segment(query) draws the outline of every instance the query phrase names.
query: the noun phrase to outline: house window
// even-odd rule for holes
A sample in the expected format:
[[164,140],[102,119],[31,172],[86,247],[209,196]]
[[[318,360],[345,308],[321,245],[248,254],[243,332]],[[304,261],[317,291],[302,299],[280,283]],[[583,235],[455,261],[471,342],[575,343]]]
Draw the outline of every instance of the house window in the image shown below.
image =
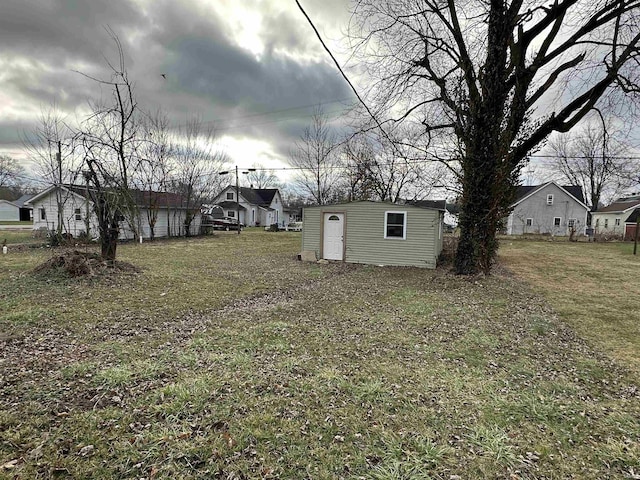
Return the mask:
[[406,212],[399,212],[389,211],[385,213],[385,234],[384,238],[406,239]]
[[234,193],[232,192],[227,192],[226,197],[227,200],[233,200],[234,198]]
[[526,221],[526,226],[532,226],[533,222],[533,219],[531,218],[527,218]]
[[617,218],[615,220],[615,226],[620,226],[620,220],[621,219]]
[[608,228],[608,219],[605,219],[604,222],[604,228]]
[[46,211],[44,207],[40,207],[42,208],[39,208],[40,216],[40,220],[46,220]]
[[561,224],[561,217],[554,217],[554,226],[559,227]]
[[74,212],[75,218],[76,221],[80,221],[82,218],[81,214],[81,210],[80,208],[76,208]]
[[600,221],[599,219],[596,219],[596,227],[599,227]]
[[571,229],[575,228],[576,224],[576,219],[569,219],[568,222],[568,227]]
[[228,211],[227,214],[228,217],[235,217],[235,211]]
[[553,194],[548,194],[546,200],[547,205],[553,205],[553,202],[554,198]]

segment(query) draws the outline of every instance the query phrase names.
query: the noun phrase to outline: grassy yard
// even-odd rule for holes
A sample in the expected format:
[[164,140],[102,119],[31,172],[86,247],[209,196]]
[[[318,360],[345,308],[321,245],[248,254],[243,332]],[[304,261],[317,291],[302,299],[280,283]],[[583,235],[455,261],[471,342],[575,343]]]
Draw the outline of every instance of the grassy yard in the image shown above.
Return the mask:
[[47,240],[46,239],[38,238],[34,238],[31,230],[0,230],[0,244],[4,240],[6,240],[9,247],[11,247],[11,245],[29,243],[41,243]]
[[494,478],[633,478],[640,470],[640,398],[637,376],[575,335],[540,296],[512,275],[465,279],[440,271],[297,262],[301,234],[250,231],[207,238],[118,247],[120,258],[142,267],[142,273],[76,280],[59,275],[35,276],[29,271],[48,257],[42,250],[0,257],[0,478],[167,478],[411,479]]
[[544,294],[564,320],[593,345],[640,372],[640,256],[632,256],[633,244],[627,243],[521,242],[523,241],[502,241],[501,258],[517,275],[533,284],[536,291]]

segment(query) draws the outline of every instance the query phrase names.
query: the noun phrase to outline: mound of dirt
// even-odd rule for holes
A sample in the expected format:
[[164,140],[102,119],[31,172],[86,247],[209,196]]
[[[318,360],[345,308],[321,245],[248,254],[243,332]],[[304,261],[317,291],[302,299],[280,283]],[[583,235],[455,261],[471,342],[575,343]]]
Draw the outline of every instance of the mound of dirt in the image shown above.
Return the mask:
[[84,252],[73,250],[61,253],[52,257],[44,263],[34,268],[32,272],[38,274],[57,273],[61,271],[72,277],[93,276],[118,272],[139,273],[141,269],[129,263],[118,261],[112,262],[108,262],[102,258],[99,254],[92,252]]

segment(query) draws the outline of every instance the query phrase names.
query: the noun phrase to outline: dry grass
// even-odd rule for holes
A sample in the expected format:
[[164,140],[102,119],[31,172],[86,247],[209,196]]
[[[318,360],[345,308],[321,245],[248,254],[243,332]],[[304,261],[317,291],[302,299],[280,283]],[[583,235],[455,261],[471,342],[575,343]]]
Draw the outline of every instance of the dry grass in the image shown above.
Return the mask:
[[0,264],[5,282],[0,302],[0,479],[52,478],[243,479],[257,478],[382,480],[476,478],[632,478],[640,469],[640,397],[637,378],[580,340],[527,285],[511,276],[467,279],[423,269],[309,264],[294,260],[300,246],[300,234],[249,232],[245,234],[120,247],[120,259],[142,267],[141,274],[73,279],[65,275],[42,277],[27,273],[48,255],[29,251]]
[[640,256],[632,256],[632,245],[622,243],[525,242],[504,240],[501,245],[500,257],[516,275],[532,283],[537,291],[543,293],[559,313],[581,336],[619,360],[640,371],[640,274]]

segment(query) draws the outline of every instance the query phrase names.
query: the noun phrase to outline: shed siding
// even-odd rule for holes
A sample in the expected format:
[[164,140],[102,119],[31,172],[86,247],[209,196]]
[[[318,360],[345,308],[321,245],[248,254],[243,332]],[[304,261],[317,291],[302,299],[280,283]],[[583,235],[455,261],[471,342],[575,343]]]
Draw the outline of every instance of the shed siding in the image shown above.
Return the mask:
[[[420,208],[406,205],[395,205],[386,203],[366,202],[349,203],[329,206],[305,208],[303,215],[303,250],[313,250],[320,259],[321,231],[323,212],[345,212],[345,262],[397,266],[413,266],[435,268],[437,257],[441,250],[441,241],[438,237],[441,212],[437,210]],[[384,239],[385,211],[406,212],[406,239]]]

